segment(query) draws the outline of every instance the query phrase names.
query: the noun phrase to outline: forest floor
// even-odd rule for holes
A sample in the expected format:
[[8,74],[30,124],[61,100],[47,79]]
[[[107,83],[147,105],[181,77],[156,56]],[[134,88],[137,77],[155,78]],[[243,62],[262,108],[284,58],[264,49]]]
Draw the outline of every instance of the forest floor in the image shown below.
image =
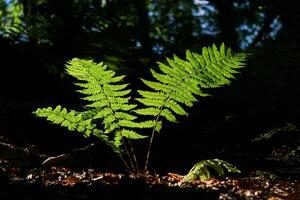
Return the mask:
[[[68,154],[60,155],[52,158],[38,151],[31,147],[18,146],[5,137],[0,136],[0,200],[11,199],[74,199],[99,199],[99,197],[107,197],[107,199],[170,199],[188,199],[192,198],[205,199],[236,199],[255,200],[263,199],[272,200],[289,199],[293,200],[300,199],[300,183],[296,177],[282,178],[277,177],[271,174],[255,171],[236,177],[215,178],[205,181],[200,181],[184,182],[182,175],[176,173],[168,172],[163,174],[153,173],[135,175],[116,173],[103,172],[89,168],[81,169],[63,166],[64,159],[70,159]],[[47,165],[41,164],[47,159]],[[55,166],[56,162],[60,162],[60,166]]]

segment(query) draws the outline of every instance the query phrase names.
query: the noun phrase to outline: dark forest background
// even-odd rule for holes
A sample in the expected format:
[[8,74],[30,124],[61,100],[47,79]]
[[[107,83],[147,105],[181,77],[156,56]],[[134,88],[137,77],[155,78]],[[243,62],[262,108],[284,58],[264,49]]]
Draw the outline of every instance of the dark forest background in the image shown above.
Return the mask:
[[[166,124],[161,134],[155,138],[150,168],[158,170],[172,170],[184,172],[197,161],[216,157],[230,161],[239,166],[259,165],[255,160],[255,156],[263,154],[267,155],[280,145],[291,146],[296,142],[296,153],[299,153],[299,136],[280,137],[268,143],[254,144],[252,139],[275,128],[286,127],[288,123],[298,127],[300,120],[300,89],[299,85],[300,65],[300,44],[300,13],[296,1],[276,0],[271,1],[265,0],[214,0],[208,1],[188,0],[23,0],[0,0],[0,135],[7,137],[24,146],[33,145],[40,151],[50,155],[59,154],[95,141],[69,132],[62,128],[50,125],[32,116],[31,112],[38,107],[61,105],[72,108],[80,109],[82,104],[69,77],[64,74],[64,63],[75,57],[92,59],[103,62],[120,74],[126,74],[132,89],[144,87],[138,78],[148,76],[150,67],[156,67],[156,61],[164,61],[164,58],[173,54],[183,57],[187,48],[199,53],[202,47],[224,42],[234,50],[248,52],[249,56],[246,67],[232,85],[211,91],[214,96],[202,99],[190,111],[188,118],[180,118],[180,124]],[[94,166],[108,170],[116,170],[121,164],[104,145],[100,144],[93,155]],[[139,141],[138,155],[145,156],[144,143]]]

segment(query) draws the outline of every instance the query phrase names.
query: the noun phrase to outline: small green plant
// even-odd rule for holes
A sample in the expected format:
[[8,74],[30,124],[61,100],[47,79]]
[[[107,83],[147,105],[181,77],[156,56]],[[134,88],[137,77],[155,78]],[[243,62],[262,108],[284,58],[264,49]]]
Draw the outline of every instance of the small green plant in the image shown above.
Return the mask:
[[225,175],[225,168],[228,172],[233,173],[241,173],[239,169],[235,166],[223,160],[217,159],[210,159],[208,160],[204,160],[200,162],[199,162],[192,167],[188,174],[184,176],[183,181],[184,182],[188,182],[192,181],[199,180],[203,181],[211,178],[211,170],[215,171],[219,177],[220,175],[221,177]]
[[[131,172],[137,173],[140,172],[138,163],[136,158],[131,140],[143,139],[149,137],[144,131],[148,128],[152,129],[144,169],[144,171],[147,171],[154,134],[161,131],[163,120],[177,123],[177,116],[188,114],[183,106],[191,107],[194,103],[198,101],[198,97],[203,97],[208,96],[207,89],[230,84],[236,73],[238,73],[237,69],[243,67],[245,60],[245,54],[240,53],[236,54],[232,53],[231,49],[222,44],[219,49],[214,45],[210,47],[202,49],[202,55],[187,50],[185,60],[174,55],[173,59],[167,58],[167,63],[157,63],[161,72],[159,73],[151,69],[154,80],[151,81],[143,79],[142,80],[151,90],[138,90],[140,97],[133,99],[129,96],[131,91],[128,86],[124,81],[125,76],[116,76],[115,72],[109,69],[102,63],[96,63],[90,60],[74,59],[69,62],[66,66],[66,72],[78,80],[75,84],[81,89],[76,91],[83,94],[83,99],[87,102],[82,111],[69,110],[60,106],[53,108],[39,108],[33,113],[39,117],[44,117],[51,122],[65,127],[72,131],[80,132],[87,137],[94,135],[110,146],[120,157],[127,169]],[[150,120],[142,121],[138,119],[148,117]]]

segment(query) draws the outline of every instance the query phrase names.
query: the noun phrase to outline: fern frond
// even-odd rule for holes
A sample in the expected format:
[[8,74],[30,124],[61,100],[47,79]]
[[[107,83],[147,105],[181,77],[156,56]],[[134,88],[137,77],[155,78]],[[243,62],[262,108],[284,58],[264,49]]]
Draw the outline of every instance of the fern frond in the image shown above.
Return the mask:
[[167,58],[167,64],[158,63],[158,67],[162,71],[159,73],[151,69],[152,76],[156,81],[151,81],[143,79],[141,80],[151,89],[147,91],[137,91],[142,96],[135,99],[146,107],[134,110],[137,114],[154,116],[158,120],[160,116],[161,116],[170,121],[176,122],[176,115],[187,115],[187,113],[183,107],[183,105],[190,107],[197,101],[199,96],[210,96],[203,90],[210,88],[221,87],[219,86],[230,84],[231,80],[235,78],[235,74],[239,72],[235,69],[242,67],[245,60],[245,54],[233,54],[230,49],[231,48],[226,49],[223,43],[219,49],[214,45],[211,47],[204,47],[202,50],[202,55],[189,51],[186,52],[186,60],[180,58],[175,55],[174,54],[173,59]]
[[76,91],[84,95],[82,99],[86,101],[87,103],[84,111],[69,111],[65,108],[58,106],[53,109],[51,107],[47,108],[40,108],[35,111],[34,114],[39,117],[44,117],[53,123],[61,125],[71,131],[76,131],[82,133],[86,136],[95,135],[104,141],[113,148],[116,152],[121,153],[122,136],[131,139],[141,139],[146,137],[139,134],[130,129],[141,128],[153,128],[155,123],[151,121],[139,122],[134,121],[138,118],[129,112],[137,106],[135,104],[131,104],[129,95],[131,91],[126,83],[122,82],[125,76],[116,76],[114,72],[110,70],[102,63],[96,63],[90,60],[74,59],[70,60],[66,66],[67,73],[78,80],[78,82],[74,84],[81,88]]
[[[106,66],[101,63],[97,64],[92,61],[86,60],[72,59],[67,66],[67,72],[72,76],[78,79],[80,82],[75,84],[83,88],[77,91],[87,96],[82,98],[88,102],[89,102],[86,106],[90,108],[93,108],[96,113],[94,113],[93,119],[101,120],[106,133],[114,132],[119,136],[114,137],[117,147],[122,137],[133,139],[140,139],[146,137],[137,134],[133,131],[124,128],[148,128],[150,124],[143,122],[135,122],[136,116],[127,113],[137,106],[129,102],[130,98],[128,95],[132,91],[126,87],[129,85],[122,82],[125,76],[115,76],[115,72],[108,70]],[[115,132],[120,132],[121,130],[121,134]],[[130,135],[131,132],[134,135]]]
[[214,170],[217,174],[217,175],[222,177],[225,173],[225,168],[228,172],[233,173],[241,173],[241,171],[235,166],[223,160],[217,159],[212,159],[210,160],[204,160],[194,165],[186,176],[184,176],[183,182],[186,182],[198,180],[206,180],[211,178],[211,174],[210,170]]
[[43,117],[47,119],[49,121],[55,124],[58,124],[66,128],[71,131],[77,131],[84,134],[87,137],[94,133],[94,134],[98,134],[102,132],[98,129],[97,129],[95,124],[93,124],[91,119],[84,119],[82,114],[72,110],[73,111],[69,111],[65,108],[60,107],[59,105],[54,108],[54,109],[50,107],[46,108],[40,108],[33,112],[37,117]]

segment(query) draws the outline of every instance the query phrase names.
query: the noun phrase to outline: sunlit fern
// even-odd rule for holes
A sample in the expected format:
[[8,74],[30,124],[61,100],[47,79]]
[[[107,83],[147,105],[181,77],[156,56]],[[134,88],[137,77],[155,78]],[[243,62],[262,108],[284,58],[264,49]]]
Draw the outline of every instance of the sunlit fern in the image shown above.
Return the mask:
[[[235,54],[231,52],[230,48],[226,49],[223,43],[219,49],[214,45],[210,47],[202,49],[202,55],[193,52],[187,51],[185,60],[181,59],[176,56],[171,59],[167,58],[167,64],[159,63],[159,69],[163,72],[159,73],[151,69],[155,81],[141,80],[152,89],[147,91],[143,90],[137,90],[141,97],[134,99],[143,106],[136,108],[137,104],[132,104],[130,100],[130,93],[131,91],[123,80],[125,76],[116,76],[114,71],[110,70],[102,63],[96,63],[90,60],[74,59],[69,62],[66,66],[67,73],[77,79],[76,85],[81,88],[76,91],[84,95],[83,99],[87,102],[82,111],[69,110],[58,105],[56,108],[39,108],[33,113],[37,116],[46,118],[49,121],[67,128],[72,131],[77,131],[87,137],[93,134],[98,137],[112,147],[117,154],[121,155],[125,148],[133,169],[139,169],[136,161],[136,167],[132,163],[132,156],[136,160],[132,147],[129,152],[123,139],[142,139],[148,137],[137,132],[137,129],[152,128],[152,133],[149,148],[147,154],[145,171],[147,171],[147,167],[153,136],[155,132],[159,132],[162,127],[162,117],[172,122],[177,122],[177,115],[189,115],[183,105],[190,107],[198,100],[198,96],[208,96],[207,89],[214,88],[230,84],[239,67],[243,67],[245,59],[245,54]],[[153,118],[147,121],[140,121],[135,114],[152,116]]]
[[[137,117],[131,114],[130,111],[137,106],[136,105],[129,103],[130,97],[127,97],[131,90],[127,89],[128,85],[122,82],[125,76],[115,76],[115,72],[108,70],[106,66],[101,63],[98,64],[90,60],[72,59],[66,67],[67,73],[79,80],[75,84],[81,88],[77,92],[81,93],[85,96],[82,98],[88,102],[83,111],[69,111],[65,108],[58,106],[54,109],[50,108],[39,108],[34,113],[39,117],[46,117],[48,121],[55,123],[68,128],[69,130],[83,133],[86,136],[93,134],[110,144],[113,148],[119,152],[122,138],[123,137],[131,139],[141,139],[147,137],[137,133],[131,128],[142,128],[153,127],[154,121],[138,122],[134,121]],[[109,134],[113,132],[113,139],[110,139]]]
[[139,90],[138,92],[141,96],[140,98],[136,98],[136,100],[142,103],[145,107],[134,110],[137,114],[154,116],[158,125],[160,122],[160,117],[163,117],[169,121],[173,122],[177,122],[176,115],[188,115],[187,111],[184,109],[183,105],[190,107],[196,102],[198,101],[197,96],[202,96],[204,97],[209,95],[206,91],[207,88],[214,88],[229,84],[231,83],[231,79],[235,78],[234,74],[238,73],[237,69],[243,67],[245,59],[245,54],[233,54],[230,48],[226,49],[224,44],[222,44],[219,50],[215,45],[207,48],[205,46],[202,50],[202,55],[188,51],[186,53],[186,59],[184,60],[174,55],[173,59],[167,58],[167,64],[162,63],[158,63],[161,74],[151,69],[151,73],[156,81],[142,80],[145,84],[151,88],[149,91]]
[[237,54],[232,53],[230,48],[226,49],[224,44],[222,44],[219,49],[214,45],[208,48],[204,47],[202,50],[202,55],[186,50],[186,59],[184,60],[174,55],[173,59],[167,58],[167,63],[158,63],[161,74],[151,69],[151,73],[156,81],[151,81],[143,79],[141,80],[151,89],[147,91],[141,90],[138,91],[141,97],[135,99],[144,105],[144,107],[133,110],[140,115],[152,116],[155,120],[155,124],[152,133],[147,154],[145,166],[145,170],[147,170],[151,147],[155,132],[160,132],[162,125],[161,117],[162,117],[171,122],[177,122],[177,115],[188,115],[188,113],[182,105],[192,107],[194,103],[198,101],[198,96],[204,97],[210,95],[205,91],[209,88],[214,88],[230,84],[231,80],[235,78],[234,74],[238,73],[237,69],[244,66],[246,55],[241,53]]

